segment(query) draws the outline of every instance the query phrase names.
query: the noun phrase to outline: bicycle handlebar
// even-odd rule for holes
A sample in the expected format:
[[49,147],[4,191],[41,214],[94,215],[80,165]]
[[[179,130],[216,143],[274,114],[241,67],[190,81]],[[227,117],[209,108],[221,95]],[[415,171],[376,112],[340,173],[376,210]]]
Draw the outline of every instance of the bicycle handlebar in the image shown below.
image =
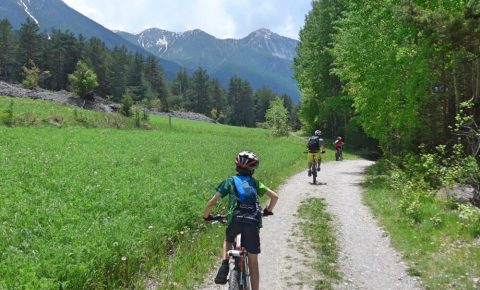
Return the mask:
[[[227,219],[225,215],[217,215],[213,216],[209,216],[208,218],[204,218],[205,221],[211,222],[215,222],[226,223]],[[262,216],[265,217],[272,215],[273,215],[273,212],[268,212],[266,215],[266,207],[263,212],[262,210]]]
[[221,215],[217,215],[213,216],[210,215],[208,218],[204,218],[205,221],[212,222],[216,222],[225,223],[226,221],[226,216]]

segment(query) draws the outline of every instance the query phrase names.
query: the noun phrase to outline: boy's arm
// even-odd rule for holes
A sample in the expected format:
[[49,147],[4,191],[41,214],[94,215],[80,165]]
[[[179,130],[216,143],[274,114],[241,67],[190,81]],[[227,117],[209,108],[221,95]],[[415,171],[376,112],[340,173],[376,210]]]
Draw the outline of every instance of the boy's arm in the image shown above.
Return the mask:
[[204,211],[204,216],[203,214],[204,219],[207,219],[211,214],[211,212],[214,207],[215,206],[219,199],[221,199],[221,194],[218,192],[216,192],[212,198],[208,201],[206,207]]
[[267,207],[266,206],[266,210],[268,210],[268,212],[272,212],[278,200],[278,194],[270,189],[268,187],[267,190],[265,193],[270,199],[270,201]]

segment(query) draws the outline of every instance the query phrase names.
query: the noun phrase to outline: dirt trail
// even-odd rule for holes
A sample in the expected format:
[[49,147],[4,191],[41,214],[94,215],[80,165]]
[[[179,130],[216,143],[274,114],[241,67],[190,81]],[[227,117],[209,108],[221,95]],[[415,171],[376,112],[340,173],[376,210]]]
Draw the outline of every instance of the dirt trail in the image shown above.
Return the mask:
[[[335,285],[335,289],[421,289],[420,282],[406,274],[406,266],[402,261],[400,255],[394,251],[390,245],[388,236],[378,225],[368,208],[362,202],[362,190],[363,170],[373,163],[363,160],[355,161],[331,162],[322,165],[322,170],[319,175],[320,185],[312,185],[305,172],[292,176],[278,191],[280,198],[274,211],[276,215],[264,219],[264,226],[261,231],[262,252],[259,257],[260,263],[261,289],[314,289],[311,282],[317,278],[309,265],[312,260],[313,254],[299,233],[298,221],[296,215],[300,202],[309,197],[325,198],[328,212],[332,214],[337,231],[337,239],[340,250],[339,263],[344,279],[339,285]],[[228,287],[213,285],[213,271],[206,279],[203,289],[228,289]]]

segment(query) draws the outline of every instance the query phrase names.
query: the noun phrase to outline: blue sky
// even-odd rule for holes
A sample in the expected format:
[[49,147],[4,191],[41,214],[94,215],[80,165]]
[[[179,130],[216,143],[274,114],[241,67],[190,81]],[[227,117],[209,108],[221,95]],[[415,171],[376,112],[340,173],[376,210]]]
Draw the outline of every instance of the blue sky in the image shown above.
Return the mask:
[[304,24],[305,16],[311,8],[311,0],[134,0],[62,0],[68,5],[88,17],[112,30],[120,30],[134,33],[138,33],[148,28],[159,28],[175,32],[181,32],[198,28],[218,38],[241,38],[253,31],[262,28],[267,28],[278,34],[292,38],[298,39],[298,32]]

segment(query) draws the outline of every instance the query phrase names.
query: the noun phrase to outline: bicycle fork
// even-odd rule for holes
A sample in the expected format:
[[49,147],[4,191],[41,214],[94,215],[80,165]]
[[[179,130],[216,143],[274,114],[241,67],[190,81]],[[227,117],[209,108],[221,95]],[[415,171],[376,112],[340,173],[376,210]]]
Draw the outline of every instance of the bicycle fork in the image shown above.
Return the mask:
[[245,251],[243,247],[241,248],[228,251],[229,256],[234,258],[235,262],[235,267],[238,267],[239,273],[240,274],[239,279],[240,285],[245,286],[245,282],[249,278],[250,274],[247,267],[246,263],[248,263],[248,258],[245,254]]

